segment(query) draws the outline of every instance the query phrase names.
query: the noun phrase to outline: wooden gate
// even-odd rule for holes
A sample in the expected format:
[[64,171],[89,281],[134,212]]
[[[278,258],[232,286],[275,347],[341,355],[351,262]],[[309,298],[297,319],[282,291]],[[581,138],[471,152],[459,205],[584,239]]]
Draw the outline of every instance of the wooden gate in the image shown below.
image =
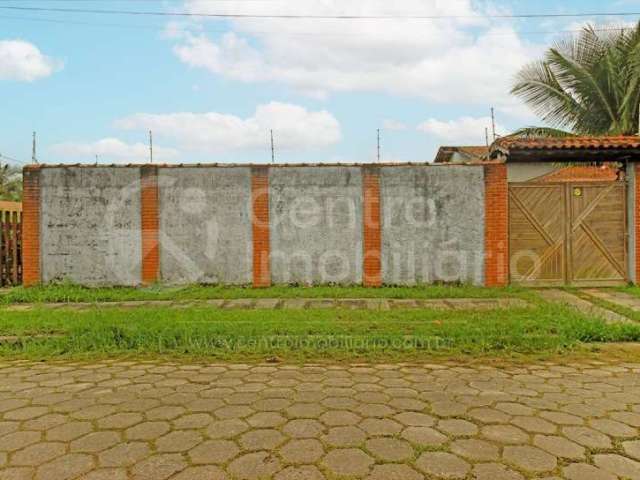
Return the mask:
[[22,281],[22,263],[21,220],[22,216],[21,211],[21,204],[12,202],[0,202],[0,286],[19,285]]
[[627,282],[626,239],[626,195],[624,182],[611,182],[601,183],[587,182],[583,183],[539,184],[513,184],[509,186],[509,228],[510,278],[513,283],[544,286],[573,285],[582,286],[617,285]]

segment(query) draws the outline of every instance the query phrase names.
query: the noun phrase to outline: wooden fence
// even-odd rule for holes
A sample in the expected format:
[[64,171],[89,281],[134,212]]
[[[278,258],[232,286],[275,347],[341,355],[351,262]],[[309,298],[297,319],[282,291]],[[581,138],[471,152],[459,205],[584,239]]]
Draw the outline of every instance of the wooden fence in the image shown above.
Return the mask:
[[22,249],[21,234],[22,208],[22,204],[17,202],[10,202],[0,201],[0,286],[19,285],[22,281],[22,257],[21,253]]

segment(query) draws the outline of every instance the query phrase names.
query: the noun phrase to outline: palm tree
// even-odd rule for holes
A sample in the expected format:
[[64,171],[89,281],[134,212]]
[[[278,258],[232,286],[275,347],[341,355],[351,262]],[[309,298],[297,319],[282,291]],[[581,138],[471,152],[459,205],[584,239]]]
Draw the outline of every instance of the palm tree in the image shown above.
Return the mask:
[[543,59],[525,66],[517,75],[511,93],[524,100],[549,127],[532,127],[521,129],[513,135],[522,136],[618,135],[633,135],[638,133],[638,125],[640,98],[640,22],[635,28],[598,31],[592,26],[585,27],[578,35],[558,42],[547,51]]

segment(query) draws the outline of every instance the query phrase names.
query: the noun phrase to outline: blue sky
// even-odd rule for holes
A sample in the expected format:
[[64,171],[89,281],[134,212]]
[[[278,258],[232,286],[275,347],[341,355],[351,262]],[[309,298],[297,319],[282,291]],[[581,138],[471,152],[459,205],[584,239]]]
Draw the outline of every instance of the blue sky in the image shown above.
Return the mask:
[[[439,144],[483,144],[490,108],[494,105],[500,134],[538,121],[507,89],[519,66],[535,58],[565,30],[577,30],[586,21],[621,22],[597,17],[523,20],[475,19],[421,20],[301,20],[253,19],[231,20],[0,10],[0,154],[23,160],[31,158],[31,131],[37,131],[39,160],[49,163],[88,163],[122,163],[147,161],[147,131],[153,130],[157,162],[270,162],[269,130],[273,128],[278,162],[366,162],[375,160],[376,129],[381,128],[383,161],[431,161]],[[442,0],[322,0],[0,0],[0,6],[138,10],[163,12],[397,15],[481,15],[489,13],[560,13],[640,10],[640,0],[611,1],[579,0],[498,1]],[[639,18],[624,17],[626,23]]]

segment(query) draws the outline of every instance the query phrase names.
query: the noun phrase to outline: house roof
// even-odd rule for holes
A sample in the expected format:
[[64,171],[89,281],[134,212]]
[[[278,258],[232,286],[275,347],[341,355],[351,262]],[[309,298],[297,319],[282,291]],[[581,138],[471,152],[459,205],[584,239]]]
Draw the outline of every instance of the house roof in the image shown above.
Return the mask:
[[640,136],[583,136],[556,138],[521,138],[508,136],[496,140],[490,148],[489,156],[494,159],[502,154],[507,157],[507,161],[521,160],[538,161],[578,160],[594,161],[596,156],[598,161],[616,161],[633,156],[640,157]]
[[489,148],[485,146],[441,146],[439,149],[435,159],[435,163],[451,163],[455,154],[458,154],[462,157],[460,161],[465,162],[476,162],[481,161],[487,158],[489,152]]

